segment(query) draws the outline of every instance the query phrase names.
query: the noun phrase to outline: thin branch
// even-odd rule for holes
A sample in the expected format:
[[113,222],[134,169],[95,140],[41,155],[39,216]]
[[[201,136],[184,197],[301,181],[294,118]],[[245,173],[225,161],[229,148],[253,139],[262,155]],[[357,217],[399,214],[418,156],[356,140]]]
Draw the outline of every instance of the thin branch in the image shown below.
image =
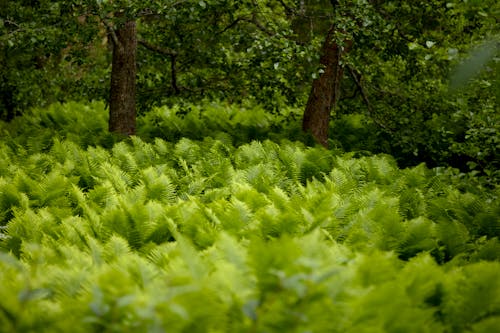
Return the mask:
[[175,94],[179,94],[180,90],[177,84],[177,80],[176,61],[177,55],[171,55],[171,83],[172,87],[174,90]]
[[[161,16],[160,12],[156,12],[154,11],[150,8],[146,8],[136,13],[135,16],[136,18],[143,17],[152,16],[157,17],[161,17]],[[167,12],[168,10],[172,9],[177,6],[182,4],[188,2],[188,0],[179,0],[172,4],[167,8],[163,8],[163,12]]]
[[9,25],[16,28],[16,29],[9,31],[8,30],[8,35],[12,35],[20,32],[24,32],[25,30],[21,25],[11,20],[7,19],[4,21],[4,25],[7,27]]
[[215,34],[218,35],[219,35],[224,33],[238,24],[242,19],[242,17],[238,17],[231,23],[223,29],[220,31]]
[[174,50],[167,48],[160,47],[156,45],[152,44],[145,40],[139,38],[138,43],[147,49],[161,54],[170,57],[171,61],[171,84],[175,94],[180,94],[180,89],[177,83],[177,61],[176,63],[178,53]]
[[347,66],[347,67],[356,84],[367,107],[370,115],[373,120],[377,125],[386,130],[390,131],[390,129],[384,124],[377,119],[371,103],[370,102],[367,94],[361,81],[361,74],[355,70],[352,66],[348,65]]
[[285,3],[285,1],[281,0],[279,0],[279,2],[284,8],[286,12],[296,15],[296,10],[293,8],[292,8]]
[[220,31],[214,35],[218,35],[222,34],[230,29],[234,27],[239,23],[241,22],[245,22],[250,23],[256,26],[259,30],[263,32],[269,36],[272,37],[276,35],[276,33],[267,29],[261,22],[257,20],[255,13],[253,13],[252,16],[242,16],[237,18],[227,26]]
[[164,48],[150,43],[144,39],[140,39],[139,38],[138,43],[147,49],[167,56],[176,56],[179,54],[176,51],[168,48]]
[[259,22],[255,15],[253,15],[251,20],[247,20],[243,19],[244,20],[254,24],[257,28],[269,36],[272,37],[276,35],[276,33],[268,30],[267,29],[260,21]]
[[120,42],[112,25],[111,25],[104,19],[100,20],[102,21],[109,33],[113,41],[114,45],[115,45],[120,48],[122,47],[122,46]]
[[4,20],[4,24],[12,25],[19,29],[21,29],[20,25],[17,23],[9,19],[5,19],[7,20]]

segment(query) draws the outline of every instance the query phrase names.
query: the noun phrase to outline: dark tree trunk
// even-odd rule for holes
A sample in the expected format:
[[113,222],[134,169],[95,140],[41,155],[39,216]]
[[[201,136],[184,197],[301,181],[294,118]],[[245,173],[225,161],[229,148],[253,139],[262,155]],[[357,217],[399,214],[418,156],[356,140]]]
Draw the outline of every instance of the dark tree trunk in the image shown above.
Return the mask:
[[345,43],[343,51],[334,39],[335,27],[333,24],[328,31],[326,38],[322,47],[320,62],[324,71],[319,78],[313,80],[311,91],[305,108],[302,127],[304,131],[312,134],[316,141],[328,148],[328,133],[331,109],[332,110],[339,98],[340,86],[343,70],[340,62],[342,53],[348,51],[350,47],[350,42]]
[[137,33],[135,21],[129,21],[117,30],[111,30],[113,46],[110,94],[109,106],[110,110],[109,123],[109,131],[122,134],[129,136],[135,134],[136,120],[136,63],[137,41]]

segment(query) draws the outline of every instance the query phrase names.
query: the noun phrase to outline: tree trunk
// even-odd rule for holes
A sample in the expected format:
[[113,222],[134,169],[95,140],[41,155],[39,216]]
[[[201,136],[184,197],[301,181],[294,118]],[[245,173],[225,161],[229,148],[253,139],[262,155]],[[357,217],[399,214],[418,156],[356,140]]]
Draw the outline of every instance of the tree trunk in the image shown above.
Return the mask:
[[135,21],[129,21],[117,30],[111,30],[113,46],[110,94],[109,109],[110,107],[109,124],[109,131],[122,134],[129,136],[135,134],[136,120],[136,63],[137,41],[137,33]]
[[343,50],[334,40],[335,27],[333,24],[329,29],[321,51],[320,63],[324,72],[317,79],[313,80],[311,91],[305,108],[302,127],[305,132],[309,132],[314,136],[315,140],[324,146],[328,148],[328,133],[331,108],[334,108],[339,97],[341,79],[343,74],[343,69],[340,62],[342,53],[346,52],[350,49],[351,43],[347,42]]

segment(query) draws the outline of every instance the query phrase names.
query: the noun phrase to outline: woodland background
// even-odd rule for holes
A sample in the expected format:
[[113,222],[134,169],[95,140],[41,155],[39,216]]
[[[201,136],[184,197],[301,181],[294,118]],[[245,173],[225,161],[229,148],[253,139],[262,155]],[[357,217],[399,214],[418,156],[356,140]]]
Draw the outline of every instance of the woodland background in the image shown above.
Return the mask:
[[[428,166],[449,165],[466,172],[475,171],[491,183],[493,178],[498,179],[498,42],[498,5],[496,1],[371,1],[354,1],[9,1],[3,1],[1,7],[2,36],[0,42],[1,89],[0,114],[4,120],[9,120],[31,107],[73,100],[104,100],[109,104],[112,119],[110,125],[118,131],[133,133],[135,109],[142,115],[155,106],[221,101],[226,103],[262,106],[271,113],[279,114],[286,108],[314,109],[304,113],[304,128],[320,142],[348,150],[357,149],[391,154],[404,166],[426,162]],[[120,58],[116,43],[131,43]],[[353,121],[367,133],[357,133],[349,127]],[[328,90],[310,99],[319,85]],[[339,133],[345,133],[351,140],[335,141]],[[330,117],[339,124],[328,132]],[[329,42],[332,53],[324,52]],[[113,72],[116,78],[110,85]]]
[[45,1],[0,1],[0,331],[6,332],[495,332],[500,326],[500,141],[499,82],[500,2],[492,0],[397,0],[241,0],[114,1],[96,0]]

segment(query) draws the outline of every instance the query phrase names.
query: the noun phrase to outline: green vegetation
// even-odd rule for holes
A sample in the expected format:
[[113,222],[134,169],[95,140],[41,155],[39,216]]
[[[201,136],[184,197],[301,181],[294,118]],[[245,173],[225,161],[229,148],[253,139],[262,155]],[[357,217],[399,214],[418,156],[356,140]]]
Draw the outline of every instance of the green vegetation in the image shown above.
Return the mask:
[[400,170],[392,156],[328,150],[285,139],[299,132],[300,124],[284,123],[282,116],[271,116],[260,109],[243,109],[207,103],[201,117],[202,106],[184,105],[191,113],[183,116],[182,108],[160,108],[139,119],[141,135],[123,141],[105,132],[106,112],[102,103],[85,104],[71,103],[33,111],[1,126],[0,165],[0,218],[1,232],[0,321],[4,332],[277,332],[289,331],[334,332],[492,332],[500,323],[500,223],[500,203],[498,190],[486,191],[472,179],[465,179],[452,169],[427,169],[424,165]]
[[38,0],[0,1],[0,332],[185,332],[399,332],[487,333],[500,331],[500,88],[499,72],[500,4],[498,0]]
[[[155,107],[212,100],[262,107],[267,111],[280,114],[292,106],[304,110],[315,82],[332,66],[340,69],[327,85],[337,88],[330,101],[324,101],[323,107],[332,111],[322,115],[320,124],[309,124],[308,131],[327,126],[330,115],[333,121],[346,121],[345,115],[354,114],[370,137],[354,135],[338,125],[330,131],[329,138],[337,142],[333,145],[346,147],[346,141],[338,140],[339,132],[359,149],[393,155],[401,167],[414,166],[424,162],[430,167],[451,166],[480,177],[486,186],[493,186],[500,181],[498,93],[500,89],[498,53],[500,5],[497,0],[340,0],[258,0],[184,0],[111,1],[106,0],[36,1],[0,1],[0,119],[9,120],[33,107],[49,106],[53,102],[107,100],[111,111],[116,103],[110,96],[112,72],[121,68],[112,65],[116,37],[126,21],[136,23],[137,48],[128,52],[136,57],[136,90],[124,96],[136,95],[134,105],[129,105],[130,117],[117,117],[132,126],[135,106],[141,115]],[[319,60],[329,31],[330,41],[339,50],[351,43],[350,50],[337,53],[337,59]],[[318,142],[329,143],[328,138],[322,137]],[[364,141],[362,146],[355,141]]]

